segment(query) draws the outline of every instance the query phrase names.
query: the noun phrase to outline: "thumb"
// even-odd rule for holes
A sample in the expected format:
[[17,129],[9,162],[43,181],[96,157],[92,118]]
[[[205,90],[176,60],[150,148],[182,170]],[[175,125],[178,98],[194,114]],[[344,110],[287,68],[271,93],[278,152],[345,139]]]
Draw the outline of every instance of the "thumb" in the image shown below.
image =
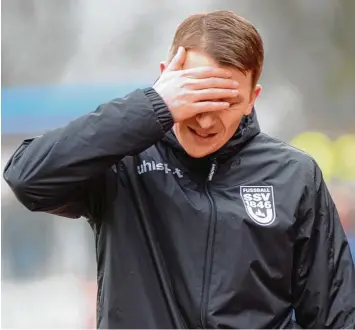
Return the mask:
[[186,51],[184,47],[179,47],[177,52],[171,61],[167,68],[167,71],[174,71],[181,70],[185,61],[186,57]]

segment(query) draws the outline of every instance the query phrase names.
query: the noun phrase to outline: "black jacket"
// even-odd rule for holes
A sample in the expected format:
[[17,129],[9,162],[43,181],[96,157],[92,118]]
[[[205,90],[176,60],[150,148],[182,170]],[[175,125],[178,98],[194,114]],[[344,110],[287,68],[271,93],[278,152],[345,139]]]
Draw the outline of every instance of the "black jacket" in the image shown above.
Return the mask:
[[102,105],[95,111],[60,128],[24,142],[16,151],[5,168],[4,177],[20,201],[31,211],[41,211],[72,218],[86,217],[94,230],[96,239],[98,271],[97,319],[99,328],[289,328],[293,310],[298,324],[304,328],[355,328],[355,272],[349,246],[333,202],[317,165],[308,155],[260,132],[255,113],[244,118],[234,137],[218,153],[202,159],[192,159],[182,149],[171,130],[173,120],[164,102],[151,87]]

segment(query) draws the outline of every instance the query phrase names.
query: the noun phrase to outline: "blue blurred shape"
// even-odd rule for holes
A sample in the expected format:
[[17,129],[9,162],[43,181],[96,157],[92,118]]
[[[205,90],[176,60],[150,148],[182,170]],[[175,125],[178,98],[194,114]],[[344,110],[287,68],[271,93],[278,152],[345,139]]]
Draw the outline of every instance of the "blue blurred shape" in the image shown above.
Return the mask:
[[64,125],[74,118],[94,110],[101,104],[115,98],[124,96],[137,88],[147,87],[149,84],[137,83],[130,83],[128,84],[106,84],[84,85],[64,85],[42,86],[14,88],[3,88],[1,98],[2,124],[2,134],[31,133],[43,132],[43,131]]
[[355,263],[355,236],[351,237],[348,237],[349,242],[352,255],[354,261]]

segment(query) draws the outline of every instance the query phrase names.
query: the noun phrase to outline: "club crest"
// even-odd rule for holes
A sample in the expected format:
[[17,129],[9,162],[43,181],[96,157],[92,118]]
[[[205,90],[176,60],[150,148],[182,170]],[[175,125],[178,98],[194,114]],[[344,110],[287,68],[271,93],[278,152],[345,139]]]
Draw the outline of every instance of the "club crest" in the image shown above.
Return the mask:
[[273,186],[240,186],[240,193],[247,213],[252,220],[258,224],[262,226],[266,226],[270,225],[274,222],[275,218],[275,208],[274,199]]

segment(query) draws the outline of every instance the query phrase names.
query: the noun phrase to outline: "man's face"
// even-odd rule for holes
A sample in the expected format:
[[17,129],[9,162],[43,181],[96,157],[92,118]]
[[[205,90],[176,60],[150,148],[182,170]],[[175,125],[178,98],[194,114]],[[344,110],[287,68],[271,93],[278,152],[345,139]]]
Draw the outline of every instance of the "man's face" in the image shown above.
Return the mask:
[[[229,141],[236,131],[243,116],[250,114],[255,101],[261,90],[260,85],[252,89],[252,76],[250,72],[245,75],[234,68],[228,68],[232,73],[232,79],[238,81],[239,85],[238,89],[240,94],[234,99],[225,100],[231,103],[230,109],[216,112],[208,112],[200,114],[196,116],[175,124],[173,128],[176,136],[180,144],[191,157],[200,158],[213,153],[219,149]],[[188,51],[183,69],[187,69],[204,66],[211,66],[218,67],[219,65],[211,58],[205,54],[194,51]],[[164,71],[164,64],[160,68]]]

